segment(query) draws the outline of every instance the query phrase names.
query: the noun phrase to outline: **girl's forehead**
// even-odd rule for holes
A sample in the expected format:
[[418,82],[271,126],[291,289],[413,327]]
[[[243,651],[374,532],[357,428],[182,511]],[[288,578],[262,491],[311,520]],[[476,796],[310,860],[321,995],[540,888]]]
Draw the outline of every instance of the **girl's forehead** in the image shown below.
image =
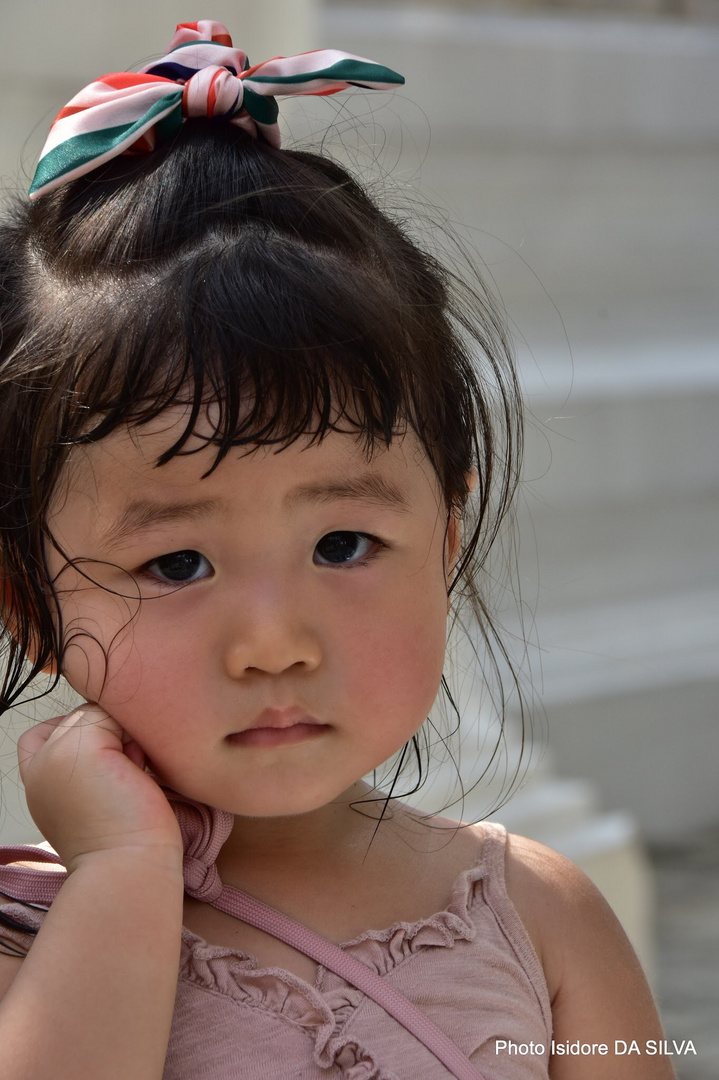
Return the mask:
[[76,448],[71,455],[49,516],[80,498],[100,506],[119,503],[143,495],[172,498],[196,488],[204,497],[219,494],[265,501],[300,486],[314,483],[350,493],[352,484],[369,496],[373,489],[379,499],[408,507],[430,494],[437,505],[441,502],[439,486],[434,470],[416,434],[410,429],[396,436],[388,446],[378,442],[369,457],[364,439],[355,432],[330,431],[320,442],[308,434],[281,448],[273,444],[233,448],[214,469],[217,452],[211,423],[199,423],[181,451],[161,466],[156,463],[186,429],[187,411],[181,407],[167,410],[155,419],[140,426],[124,426],[97,442]]

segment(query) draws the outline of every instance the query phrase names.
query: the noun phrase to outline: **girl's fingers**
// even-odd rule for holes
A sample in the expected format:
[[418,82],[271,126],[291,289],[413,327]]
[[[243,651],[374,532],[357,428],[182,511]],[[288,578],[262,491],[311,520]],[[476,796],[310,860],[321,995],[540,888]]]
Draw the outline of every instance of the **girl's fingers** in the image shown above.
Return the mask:
[[79,707],[66,716],[61,718],[58,724],[54,725],[47,741],[51,743],[63,737],[71,729],[86,726],[91,726],[97,730],[106,731],[112,734],[122,743],[124,737],[129,738],[117,721],[98,705],[88,703]]
[[177,821],[161,788],[146,770],[147,762],[143,748],[100,706],[88,702],[64,717],[57,717],[36,725],[20,737],[18,749],[21,776],[25,786],[28,807],[36,824],[71,870],[81,857],[115,848],[168,847],[181,851],[182,840]]
[[139,768],[145,770],[147,763],[147,758],[143,749],[137,741],[128,737],[124,744],[123,749],[126,756]]
[[[91,728],[100,735],[101,742],[114,744],[121,750],[124,744],[134,742],[114,718],[98,705],[86,703],[66,715],[49,719],[35,725],[21,735],[18,741],[18,757],[22,779],[25,781],[24,772],[36,754],[46,746],[49,748],[71,733],[77,735],[79,728]],[[136,761],[137,751],[134,751],[131,760]]]

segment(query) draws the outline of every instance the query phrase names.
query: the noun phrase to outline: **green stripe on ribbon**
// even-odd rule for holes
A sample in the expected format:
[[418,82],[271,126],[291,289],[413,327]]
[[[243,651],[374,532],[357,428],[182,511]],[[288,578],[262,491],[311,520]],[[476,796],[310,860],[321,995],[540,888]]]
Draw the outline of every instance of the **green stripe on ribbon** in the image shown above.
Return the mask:
[[266,125],[271,125],[276,123],[279,113],[279,108],[275,97],[261,95],[251,89],[243,79],[243,97],[242,106],[254,121]]
[[317,79],[327,79],[331,81],[356,82],[383,82],[401,85],[405,82],[404,77],[391,69],[381,65],[364,63],[350,59],[343,59],[326,68],[294,75],[282,76],[269,76],[253,75],[249,77],[250,81],[258,83],[293,84],[311,81]]
[[150,127],[157,123],[159,137],[166,138],[182,125],[182,89],[163,96],[156,102],[136,121],[118,126],[80,134],[62,142],[42,158],[39,163],[29,191],[31,195],[53,181],[125,144],[129,147]]

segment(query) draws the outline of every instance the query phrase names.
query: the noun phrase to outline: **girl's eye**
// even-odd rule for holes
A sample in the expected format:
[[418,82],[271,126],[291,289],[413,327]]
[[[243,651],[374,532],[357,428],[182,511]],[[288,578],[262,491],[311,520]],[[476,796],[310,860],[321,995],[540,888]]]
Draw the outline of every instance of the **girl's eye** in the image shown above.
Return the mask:
[[182,550],[159,557],[146,565],[145,570],[155,577],[167,582],[178,583],[189,583],[212,575],[212,568],[205,556],[194,550]]
[[373,547],[379,546],[381,542],[367,534],[351,531],[340,531],[327,534],[317,544],[315,550],[315,562],[321,565],[331,565],[362,564],[362,560],[366,559]]

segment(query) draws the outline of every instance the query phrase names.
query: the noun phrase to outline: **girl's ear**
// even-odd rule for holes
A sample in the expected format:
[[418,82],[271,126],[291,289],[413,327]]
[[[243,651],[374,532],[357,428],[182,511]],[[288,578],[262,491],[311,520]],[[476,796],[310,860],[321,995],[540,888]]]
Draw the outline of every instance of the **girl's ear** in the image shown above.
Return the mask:
[[450,516],[448,524],[445,545],[446,578],[449,581],[453,573],[457,560],[461,543],[462,531],[461,516],[457,510],[453,510]]
[[[446,554],[447,578],[451,576],[458,558],[462,539],[462,530],[461,511],[456,509],[451,512],[448,524],[446,540]],[[467,486],[471,495],[476,487],[478,480],[478,470],[473,467],[466,475]]]

